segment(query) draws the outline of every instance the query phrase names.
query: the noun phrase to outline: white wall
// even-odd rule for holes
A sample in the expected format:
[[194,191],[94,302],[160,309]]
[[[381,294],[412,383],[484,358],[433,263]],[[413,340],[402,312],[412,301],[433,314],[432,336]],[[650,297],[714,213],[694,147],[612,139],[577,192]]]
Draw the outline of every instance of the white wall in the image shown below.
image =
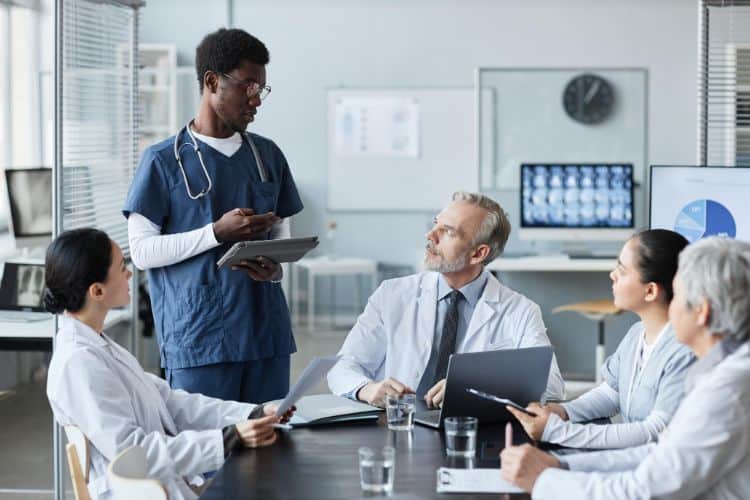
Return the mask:
[[[696,140],[697,2],[680,0],[269,0],[235,2],[235,25],[256,35],[267,44],[272,55],[267,78],[274,91],[260,110],[256,130],[275,139],[287,155],[306,207],[294,224],[295,234],[324,234],[327,221],[337,219],[336,253],[374,257],[383,262],[413,264],[432,214],[329,214],[326,209],[326,89],[338,86],[384,87],[433,86],[472,86],[476,66],[557,67],[646,67],[649,71],[649,163],[695,163]],[[505,275],[502,279],[541,303],[564,369],[592,370],[594,325],[575,318],[547,316],[548,309],[560,303],[609,296],[609,283],[604,275],[587,276],[565,274]],[[225,3],[216,1],[210,9],[198,0],[151,0],[143,10],[141,42],[176,42],[181,63],[191,64],[201,36],[226,22]],[[491,192],[509,211],[513,225],[518,225],[517,194],[510,192]],[[608,346],[613,349],[632,317],[612,323]],[[575,350],[556,332],[580,330]],[[509,246],[510,251],[522,248],[514,233]]]

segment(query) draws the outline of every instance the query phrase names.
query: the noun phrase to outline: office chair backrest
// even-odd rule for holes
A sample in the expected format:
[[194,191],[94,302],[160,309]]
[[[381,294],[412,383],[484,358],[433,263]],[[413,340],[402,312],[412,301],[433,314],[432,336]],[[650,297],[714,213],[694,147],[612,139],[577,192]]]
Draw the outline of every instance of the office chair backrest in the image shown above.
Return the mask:
[[108,478],[112,491],[114,500],[168,500],[168,495],[162,484],[157,480],[147,478],[147,461],[145,449],[139,446],[133,446],[120,453],[110,464],[108,468]]
[[75,500],[91,500],[81,467],[80,459],[77,450],[76,445],[70,443],[66,445],[67,458],[74,492]]
[[67,458],[76,500],[89,500],[87,485],[89,477],[90,464],[89,441],[77,426],[64,426],[64,430],[69,444],[66,446]]
[[70,443],[75,446],[83,479],[85,483],[88,483],[89,478],[90,462],[89,441],[79,428],[73,425],[63,426],[69,444]]

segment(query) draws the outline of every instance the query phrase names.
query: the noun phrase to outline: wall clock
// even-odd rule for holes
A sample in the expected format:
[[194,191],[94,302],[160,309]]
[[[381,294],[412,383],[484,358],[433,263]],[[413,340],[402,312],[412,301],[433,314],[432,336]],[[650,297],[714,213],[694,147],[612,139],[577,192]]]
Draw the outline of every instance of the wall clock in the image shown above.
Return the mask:
[[615,99],[613,88],[609,81],[600,76],[588,72],[575,77],[566,84],[563,94],[563,106],[569,117],[580,123],[590,125],[601,123],[610,115],[614,107]]

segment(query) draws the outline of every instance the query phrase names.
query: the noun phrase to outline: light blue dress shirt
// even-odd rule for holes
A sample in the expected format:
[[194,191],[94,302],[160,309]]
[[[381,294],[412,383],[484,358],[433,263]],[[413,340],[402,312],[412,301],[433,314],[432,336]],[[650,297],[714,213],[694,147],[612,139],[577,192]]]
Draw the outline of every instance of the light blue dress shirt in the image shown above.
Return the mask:
[[[419,386],[416,390],[418,398],[422,398],[431,387],[431,383],[434,378],[439,352],[445,317],[449,304],[449,296],[453,290],[447,282],[442,274],[438,278],[438,300],[436,312],[436,319],[431,352],[428,364],[422,376]],[[459,289],[463,297],[459,299],[458,308],[459,312],[456,342],[456,346],[461,345],[465,336],[476,305],[484,290],[487,280],[488,272],[484,269],[474,280]]]

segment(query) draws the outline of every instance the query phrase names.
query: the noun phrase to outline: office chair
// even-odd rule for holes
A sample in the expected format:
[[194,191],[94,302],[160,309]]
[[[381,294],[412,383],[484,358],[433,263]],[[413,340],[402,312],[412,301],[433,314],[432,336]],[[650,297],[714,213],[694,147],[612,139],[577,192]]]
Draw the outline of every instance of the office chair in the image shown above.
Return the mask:
[[168,495],[163,485],[158,480],[147,478],[147,459],[145,449],[139,446],[133,446],[121,452],[109,465],[107,473],[114,500],[168,500]]
[[67,459],[74,492],[75,500],[91,500],[87,487],[90,465],[89,441],[77,426],[64,426],[64,430],[69,443],[66,447]]

